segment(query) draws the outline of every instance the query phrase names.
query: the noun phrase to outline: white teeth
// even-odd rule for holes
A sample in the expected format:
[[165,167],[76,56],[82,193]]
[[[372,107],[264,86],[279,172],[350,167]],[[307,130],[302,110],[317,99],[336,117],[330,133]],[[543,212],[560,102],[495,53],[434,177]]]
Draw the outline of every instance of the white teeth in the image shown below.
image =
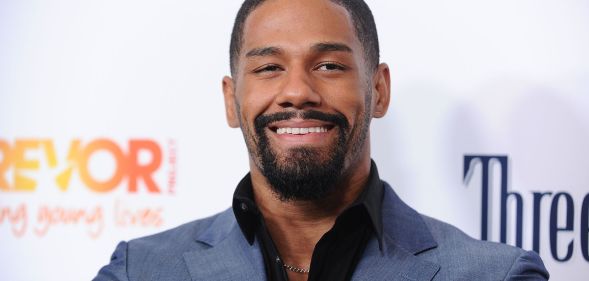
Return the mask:
[[304,134],[313,133],[327,132],[327,128],[323,127],[319,127],[299,128],[292,128],[288,127],[286,128],[278,128],[276,132],[278,133],[276,134],[291,134],[300,135]]

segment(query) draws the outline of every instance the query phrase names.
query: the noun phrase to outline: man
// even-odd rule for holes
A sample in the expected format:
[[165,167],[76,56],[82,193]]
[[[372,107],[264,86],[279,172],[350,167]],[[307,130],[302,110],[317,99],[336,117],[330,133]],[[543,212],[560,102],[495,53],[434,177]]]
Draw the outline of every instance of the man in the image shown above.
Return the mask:
[[474,240],[452,226],[418,214],[399,199],[388,184],[381,181],[375,164],[370,159],[369,127],[371,119],[385,116],[389,103],[390,78],[388,65],[379,62],[378,40],[372,13],[362,0],[251,0],[244,3],[238,13],[232,35],[230,50],[231,76],[222,79],[228,124],[233,128],[241,127],[249,152],[250,172],[236,187],[232,208],[215,216],[189,223],[159,234],[118,244],[110,264],[101,269],[95,280],[445,280],[546,280],[549,276],[536,253],[505,245]]

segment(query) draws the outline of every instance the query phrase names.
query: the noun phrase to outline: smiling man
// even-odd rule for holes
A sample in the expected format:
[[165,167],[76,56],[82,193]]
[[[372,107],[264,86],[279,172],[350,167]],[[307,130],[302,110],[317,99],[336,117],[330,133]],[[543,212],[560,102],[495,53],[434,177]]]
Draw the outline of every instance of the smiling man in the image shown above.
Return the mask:
[[505,245],[474,240],[452,226],[419,214],[401,201],[388,184],[380,180],[376,165],[370,158],[370,121],[385,115],[389,102],[390,81],[388,65],[379,62],[379,48],[375,24],[369,8],[363,1],[311,0],[244,1],[236,19],[230,46],[231,77],[223,78],[223,89],[228,123],[231,127],[241,128],[249,153],[250,171],[237,186],[233,200],[233,207],[212,217],[195,221],[156,235],[120,243],[113,255],[110,264],[101,269],[95,280],[438,280],[546,280],[549,276],[536,253]]

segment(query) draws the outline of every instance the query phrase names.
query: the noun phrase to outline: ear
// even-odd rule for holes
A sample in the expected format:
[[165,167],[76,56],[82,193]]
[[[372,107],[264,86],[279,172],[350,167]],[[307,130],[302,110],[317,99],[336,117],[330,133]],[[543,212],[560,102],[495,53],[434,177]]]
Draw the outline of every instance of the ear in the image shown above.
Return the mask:
[[226,112],[226,116],[228,124],[231,128],[239,128],[239,118],[237,110],[237,102],[235,96],[234,86],[234,82],[232,78],[228,76],[225,76],[222,81],[222,88],[224,96],[225,108]]
[[379,118],[384,117],[389,107],[390,97],[390,71],[388,65],[384,63],[379,64],[374,76],[373,101],[373,118]]

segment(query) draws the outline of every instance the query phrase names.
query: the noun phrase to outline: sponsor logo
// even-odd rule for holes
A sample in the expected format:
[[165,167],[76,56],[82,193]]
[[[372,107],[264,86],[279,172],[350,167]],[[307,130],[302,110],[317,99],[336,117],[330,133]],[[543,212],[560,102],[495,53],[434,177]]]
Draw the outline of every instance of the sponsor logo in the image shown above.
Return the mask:
[[[40,237],[44,236],[52,229],[58,227],[65,228],[69,227],[82,228],[92,238],[98,238],[107,227],[125,228],[134,227],[160,228],[164,222],[164,207],[157,205],[146,205],[146,201],[124,200],[137,194],[144,194],[148,196],[175,195],[177,160],[177,146],[175,140],[168,140],[166,144],[150,139],[131,139],[120,142],[105,138],[84,141],[80,139],[75,139],[57,146],[53,139],[41,138],[25,138],[12,141],[0,139],[0,202],[0,231],[5,223],[15,237],[25,236],[28,232]],[[51,196],[44,198],[53,191],[62,194],[56,198]]]

